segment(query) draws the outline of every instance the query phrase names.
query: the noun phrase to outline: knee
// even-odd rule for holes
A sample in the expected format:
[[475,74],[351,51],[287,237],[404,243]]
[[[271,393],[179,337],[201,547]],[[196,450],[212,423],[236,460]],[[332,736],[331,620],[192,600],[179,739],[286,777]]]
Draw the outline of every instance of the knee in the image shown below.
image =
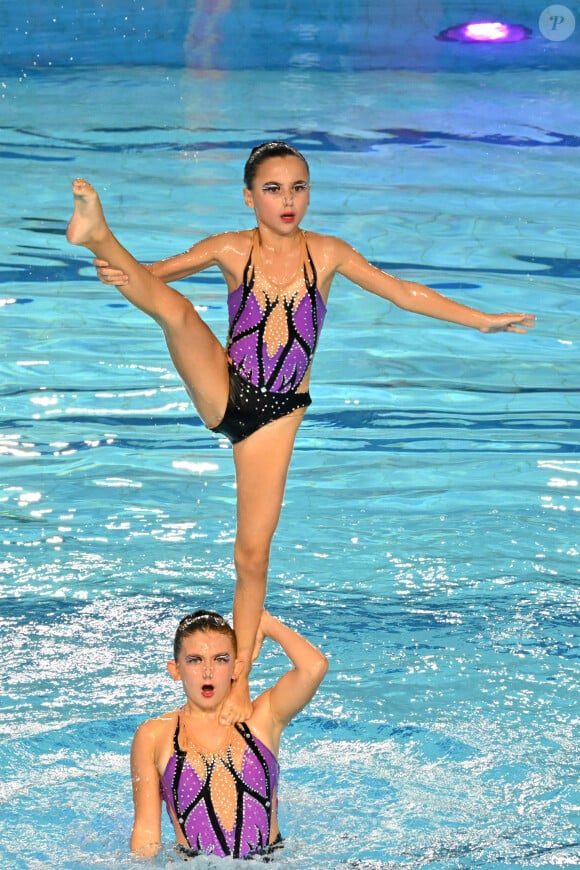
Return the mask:
[[187,329],[189,325],[197,316],[193,305],[187,298],[176,292],[171,298],[170,302],[163,311],[162,316],[162,324],[164,331],[171,333]]
[[243,542],[237,539],[234,546],[234,560],[237,573],[239,577],[256,576],[266,576],[268,567],[270,548],[270,542]]

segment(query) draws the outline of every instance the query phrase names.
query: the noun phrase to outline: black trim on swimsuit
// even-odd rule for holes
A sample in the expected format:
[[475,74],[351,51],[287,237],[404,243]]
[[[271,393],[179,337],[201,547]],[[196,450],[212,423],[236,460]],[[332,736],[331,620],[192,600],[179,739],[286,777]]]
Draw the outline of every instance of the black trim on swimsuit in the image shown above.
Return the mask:
[[[252,850],[245,855],[239,860],[252,860],[259,857],[264,863],[268,863],[274,860],[275,854],[284,847],[284,839],[280,832],[274,841],[261,849]],[[186,847],[181,844],[176,844],[176,850],[184,859],[206,855],[203,851]]]
[[[281,302],[285,310],[287,330],[290,338],[269,378],[266,381],[262,356],[258,357],[259,370],[258,375],[259,387],[244,378],[233,362],[229,362],[229,396],[224,416],[218,425],[208,428],[215,433],[224,435],[234,444],[243,440],[265,425],[300,409],[307,408],[312,402],[309,392],[296,392],[295,388],[284,392],[272,391],[271,387],[275,383],[294,342],[300,345],[306,357],[311,357],[313,350],[295,328],[293,320],[293,302],[276,299],[272,302],[266,298],[264,314],[257,325],[235,337],[240,340],[257,331],[257,347],[263,346],[265,329],[271,311]],[[253,246],[243,271],[242,300],[229,328],[228,349],[233,342],[231,337],[252,293],[255,281],[255,268],[252,261]],[[317,272],[308,245],[303,239],[312,278],[309,277],[306,261],[303,265],[304,281],[311,305],[313,317],[314,336],[318,337],[318,314],[316,294]]]
[[241,377],[234,365],[229,363],[229,393],[226,411],[220,423],[214,427],[209,427],[211,431],[225,436],[234,444],[243,440],[265,425],[287,415],[300,408],[307,408],[312,402],[309,392],[287,393],[274,393],[258,387]]
[[[234,858],[250,859],[257,856],[268,855],[283,844],[281,834],[271,843],[258,842],[245,856],[240,856],[241,840],[244,823],[236,824],[236,834],[234,848],[230,851],[214,807],[211,796],[211,781],[215,763],[215,758],[210,761],[200,754],[205,767],[205,777],[197,797],[185,807],[179,807],[179,784],[188,753],[179,746],[180,721],[178,716],[173,742],[176,764],[171,786],[175,811],[179,825],[185,840],[190,844],[189,848],[178,844],[178,851],[190,857],[205,854],[198,839],[196,846],[190,843],[186,830],[186,822],[189,815],[202,800],[214,833],[225,855],[230,855]],[[244,812],[244,796],[249,795],[266,809],[268,820],[268,832],[270,832],[272,805],[272,789],[270,772],[267,762],[255,741],[246,723],[242,722],[234,725],[235,730],[241,735],[264,770],[266,795],[262,795],[244,781],[235,767],[231,758],[222,762],[234,780],[237,795],[236,820],[243,820]]]
[[[276,298],[272,301],[266,297],[263,316],[256,325],[238,334],[233,338],[238,322],[244,311],[249,298],[252,294],[255,282],[255,268],[252,261],[253,246],[244,269],[242,285],[242,300],[229,328],[227,348],[255,333],[257,347],[262,347],[264,343],[264,335],[271,312],[281,303],[284,307],[286,323],[289,339],[280,356],[274,369],[266,380],[262,356],[258,354],[258,387],[270,390],[275,383],[279,373],[283,367],[295,341],[300,345],[306,357],[311,359],[315,349],[309,345],[296,329],[293,320],[293,301]],[[302,265],[305,285],[312,309],[315,344],[318,336],[318,313],[316,295],[317,271],[305,238],[304,239],[305,249],[312,276],[309,278],[306,262]]]

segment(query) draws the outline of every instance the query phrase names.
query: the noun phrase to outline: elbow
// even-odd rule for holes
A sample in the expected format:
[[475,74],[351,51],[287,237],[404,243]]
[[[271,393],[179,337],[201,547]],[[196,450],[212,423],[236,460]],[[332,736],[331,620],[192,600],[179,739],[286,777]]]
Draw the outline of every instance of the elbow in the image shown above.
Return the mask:
[[329,665],[327,657],[320,651],[315,664],[314,663],[313,672],[313,676],[316,682],[318,686],[324,679],[328,671]]
[[303,686],[308,689],[311,697],[315,693],[327,674],[329,665],[328,660],[324,654],[316,649],[315,654],[311,653],[308,662],[297,668]]

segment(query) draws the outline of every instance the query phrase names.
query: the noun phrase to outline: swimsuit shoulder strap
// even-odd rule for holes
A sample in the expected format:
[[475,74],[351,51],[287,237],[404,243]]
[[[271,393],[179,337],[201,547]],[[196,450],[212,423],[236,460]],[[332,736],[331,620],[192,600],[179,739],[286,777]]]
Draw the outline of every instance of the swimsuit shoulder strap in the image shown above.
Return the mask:
[[178,711],[177,715],[177,719],[176,726],[173,737],[173,745],[174,751],[177,755],[181,754],[185,754],[181,749],[179,744],[180,722],[180,715]]
[[246,265],[246,270],[253,266],[254,253],[259,244],[258,228],[256,226],[252,231],[251,244],[249,253]]
[[[302,230],[302,236],[305,256],[304,257],[304,276],[307,289],[311,291],[315,290],[317,286],[317,272],[306,238],[305,231]],[[310,268],[312,279],[309,278],[306,259]]]
[[256,244],[258,229],[254,228],[252,232],[252,240],[248,258],[244,267],[243,276],[241,287],[247,292],[251,291],[253,287],[255,278],[254,273],[253,255]]

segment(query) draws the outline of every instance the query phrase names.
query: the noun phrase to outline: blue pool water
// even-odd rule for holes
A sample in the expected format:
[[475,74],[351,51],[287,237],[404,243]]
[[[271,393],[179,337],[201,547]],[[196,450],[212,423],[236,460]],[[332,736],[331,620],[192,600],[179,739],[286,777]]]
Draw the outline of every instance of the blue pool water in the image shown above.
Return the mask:
[[[95,280],[90,260],[64,241],[72,177],[85,174],[97,186],[120,239],[143,261],[168,256],[208,233],[252,225],[241,198],[241,171],[250,146],[267,138],[287,138],[303,149],[312,164],[313,201],[305,226],[343,236],[383,268],[486,310],[534,311],[539,325],[529,335],[484,335],[404,313],[337,280],[313,373],[313,404],[300,431],[272,559],[267,606],[318,644],[330,657],[331,670],[317,697],[287,731],[282,751],[281,817],[288,845],[275,864],[291,868],[511,868],[580,867],[577,821],[577,698],[579,453],[578,148],[580,141],[579,70],[513,70],[474,72],[197,71],[164,67],[92,68],[9,72],[3,77],[1,172],[4,237],[2,261],[0,651],[2,658],[0,867],[4,868],[127,868],[135,866],[127,845],[132,816],[127,754],[137,723],[180,702],[164,668],[177,618],[200,605],[231,612],[235,497],[230,448],[203,428],[190,408],[156,326]],[[220,336],[225,336],[226,300],[220,276],[208,274],[182,284]],[[254,690],[273,680],[283,663],[269,648],[254,671]],[[178,865],[165,827],[166,848],[154,866]],[[201,858],[194,867],[229,866]]]

